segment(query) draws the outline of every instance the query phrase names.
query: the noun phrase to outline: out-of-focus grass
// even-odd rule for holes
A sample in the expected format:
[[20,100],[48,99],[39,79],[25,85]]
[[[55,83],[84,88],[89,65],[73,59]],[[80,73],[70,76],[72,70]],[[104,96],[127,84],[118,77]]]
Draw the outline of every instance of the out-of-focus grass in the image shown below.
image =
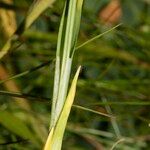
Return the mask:
[[[75,58],[73,62],[73,69],[74,73],[78,65],[82,65],[82,69],[77,88],[78,88],[76,97],[75,104],[103,113],[107,113],[104,105],[109,105],[117,123],[121,136],[125,138],[125,141],[117,145],[118,149],[140,150],[143,149],[149,150],[149,96],[149,86],[150,82],[149,77],[149,42],[150,36],[149,19],[149,3],[145,1],[132,1],[126,0],[121,4],[123,11],[123,15],[120,22],[123,23],[120,27],[109,33],[77,50],[75,53]],[[18,48],[9,54],[1,60],[2,67],[6,69],[8,77],[19,74],[29,69],[24,76],[12,80],[19,88],[19,93],[24,93],[29,94],[24,98],[28,99],[28,95],[33,95],[36,97],[45,97],[52,98],[52,92],[54,68],[55,54],[57,39],[58,29],[63,7],[63,1],[58,0],[55,4],[41,15],[31,27],[31,28],[24,33],[18,42],[24,43]],[[0,148],[5,149],[40,149],[44,143],[35,132],[33,124],[28,120],[28,116],[32,114],[35,119],[39,120],[37,126],[41,126],[48,130],[50,113],[50,105],[45,103],[35,102],[28,100],[31,107],[30,111],[25,110],[16,105],[14,99],[5,95],[0,95],[0,111],[12,115],[12,118],[16,118],[20,120],[17,125],[17,121],[5,125],[4,122],[0,124]],[[73,107],[70,117],[65,136],[63,149],[97,149],[96,145],[101,146],[109,150],[114,143],[118,140],[112,125],[110,119],[78,109]],[[100,8],[100,11],[107,3],[104,1],[92,0],[92,6],[90,0],[85,0],[78,44],[79,45],[112,27],[99,23],[97,15]],[[19,123],[26,127],[30,135],[34,135],[35,142],[41,143],[41,146],[32,143],[31,136],[27,137],[22,133],[13,132],[12,125],[20,127]],[[20,8],[28,8],[32,2],[23,0],[21,1],[14,1],[14,5]],[[26,9],[15,9],[18,24],[24,17]],[[48,65],[31,73],[30,69],[50,60],[54,60]],[[0,48],[6,41],[5,37],[0,36]],[[5,85],[8,81],[0,87],[0,90],[7,90]],[[17,140],[19,144],[11,144],[7,145],[7,142],[12,142]],[[103,102],[104,97],[108,102]],[[19,140],[27,140],[20,143]],[[2,35],[2,30],[0,30]],[[2,74],[0,69],[0,74]]]

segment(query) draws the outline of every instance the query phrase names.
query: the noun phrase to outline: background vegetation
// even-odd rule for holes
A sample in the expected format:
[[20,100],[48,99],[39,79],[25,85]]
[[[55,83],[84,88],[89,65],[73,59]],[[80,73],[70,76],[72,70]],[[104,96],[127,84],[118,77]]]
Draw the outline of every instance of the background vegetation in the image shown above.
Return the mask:
[[[150,4],[148,0],[111,0],[85,0],[84,5],[80,33],[77,46],[101,33],[106,31],[117,24],[122,23],[118,28],[104,35],[100,38],[78,49],[75,54],[72,71],[73,75],[80,64],[82,68],[78,82],[75,102],[70,115],[63,143],[63,150],[99,150],[110,149],[121,138],[120,142],[115,148],[119,150],[148,150],[150,146],[150,118],[149,107],[150,103],[149,99],[150,71],[149,73],[150,63],[150,53],[149,49],[150,45]],[[17,150],[42,149],[47,137],[48,133],[53,85],[54,67],[58,30],[64,4],[63,0],[58,0],[41,14],[31,27],[24,32],[16,42],[19,46],[11,48],[9,52],[1,59],[0,68],[0,149],[4,150],[11,149]],[[29,8],[34,1],[28,0],[15,1],[9,0],[2,0],[0,3],[0,47],[2,48],[5,43],[26,15]],[[112,114],[116,118],[110,118],[97,114],[99,113]],[[91,113],[88,109],[93,110]]]

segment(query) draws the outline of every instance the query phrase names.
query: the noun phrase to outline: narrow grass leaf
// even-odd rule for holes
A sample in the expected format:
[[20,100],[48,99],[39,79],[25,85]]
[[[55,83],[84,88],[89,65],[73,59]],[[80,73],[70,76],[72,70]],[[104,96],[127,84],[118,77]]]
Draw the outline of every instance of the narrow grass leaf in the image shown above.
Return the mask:
[[116,142],[114,144],[110,150],[114,150],[119,143],[120,145],[120,143],[125,141],[125,139],[123,138],[121,139],[120,139]]
[[55,69],[54,82],[53,95],[52,104],[51,117],[50,130],[53,127],[56,119],[55,115],[55,111],[58,97],[59,90],[60,78],[60,68],[61,70],[60,66],[61,67],[60,65],[61,61],[60,63],[61,59],[61,53],[63,50],[65,36],[66,28],[66,21],[67,17],[66,19],[68,4],[66,1],[65,6],[63,12],[63,13],[60,24],[58,38],[57,44],[56,57]]
[[67,18],[65,22],[63,22],[65,27],[64,36],[64,40],[61,46],[62,47],[63,47],[62,53],[62,57],[61,60],[62,60],[61,64],[60,81],[58,90],[58,94],[56,106],[55,111],[55,124],[56,122],[57,121],[65,101],[67,93],[69,80],[70,76],[70,73],[72,61],[69,57],[71,49],[72,40],[73,32],[73,23],[75,18],[76,6],[76,0],[72,0],[68,1],[68,0],[66,1],[65,14],[67,17]]
[[51,123],[50,127],[55,126],[63,107],[66,99],[68,88],[68,87],[70,76],[72,61],[72,52],[74,51],[77,38],[79,30],[80,23],[81,13],[82,8],[83,0],[66,0],[66,2],[63,13],[60,26],[58,38],[58,42],[56,56],[56,66],[54,83],[53,100],[52,112]]
[[79,109],[80,109],[90,112],[100,115],[111,118],[115,118],[115,116],[108,114],[97,111],[90,109],[82,106],[76,105],[72,105],[75,107]]
[[54,131],[54,127],[51,128],[51,129],[48,137],[46,143],[44,147],[44,150],[53,150],[51,149],[52,147],[51,148],[52,144],[52,140]]
[[122,25],[122,24],[123,23],[119,24],[104,32],[92,38],[80,45],[76,47],[76,51],[77,50],[86,45],[101,37],[106,34],[112,31]]
[[[53,127],[50,133],[44,150],[61,150],[62,141],[64,132],[66,127],[67,122],[71,109],[74,99],[75,95],[76,89],[77,80],[79,75],[80,69],[82,67],[79,67],[72,82],[67,98],[62,111],[59,118],[57,123],[54,129],[54,133],[53,131]],[[53,132],[53,136],[52,134]]]

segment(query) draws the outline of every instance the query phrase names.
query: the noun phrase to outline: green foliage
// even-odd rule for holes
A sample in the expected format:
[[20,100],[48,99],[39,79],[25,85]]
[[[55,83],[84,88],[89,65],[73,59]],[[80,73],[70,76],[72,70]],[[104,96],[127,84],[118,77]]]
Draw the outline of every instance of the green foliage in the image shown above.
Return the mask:
[[[101,148],[110,149],[119,141],[114,123],[117,125],[121,136],[124,140],[115,146],[115,150],[149,150],[149,125],[150,121],[149,106],[150,105],[149,98],[149,88],[150,82],[149,78],[150,58],[149,44],[150,36],[150,14],[150,3],[145,0],[139,0],[135,1],[125,0],[121,1],[121,7],[124,12],[120,21],[121,25],[112,31],[89,43],[83,46],[82,44],[112,29],[115,25],[112,26],[101,23],[98,18],[98,12],[102,10],[110,1],[100,0],[85,0],[81,25],[80,32],[75,52],[71,50],[71,54],[74,52],[74,59],[72,63],[72,72],[76,72],[77,66],[82,65],[80,76],[77,86],[76,96],[68,122],[64,137],[62,150],[74,150],[87,149],[91,150]],[[65,1],[58,0],[38,17],[30,27],[30,29],[26,29],[23,34],[16,39],[13,39],[7,50],[10,49],[10,53],[8,53],[0,60],[1,66],[7,70],[7,74],[0,83],[0,149],[21,149],[26,150],[31,149],[42,149],[48,135],[50,114],[53,94],[53,85],[55,70],[57,39],[59,27]],[[24,0],[20,1],[14,0],[14,3],[9,8],[16,12],[17,23],[18,27],[25,17],[32,2],[29,0]],[[6,40],[0,29],[0,51],[2,49]],[[10,82],[15,83],[18,87],[18,91],[11,87]],[[24,101],[26,101],[31,109],[26,109]],[[103,114],[110,115],[110,117],[105,117],[98,114]],[[72,43],[76,40],[74,36],[70,42]],[[66,45],[68,51],[69,40]],[[2,72],[0,68],[0,79]],[[68,41],[71,34],[68,34]],[[70,77],[72,80],[74,73]],[[19,103],[23,103],[23,107]],[[0,5],[1,8],[5,5]],[[62,52],[60,54],[62,59]]]
[[30,130],[24,122],[17,117],[16,117],[9,112],[7,111],[1,111],[0,116],[0,123],[6,128],[17,135],[25,139],[31,140],[33,142],[37,145],[39,144],[37,143],[36,142],[34,138],[34,136],[30,131]]

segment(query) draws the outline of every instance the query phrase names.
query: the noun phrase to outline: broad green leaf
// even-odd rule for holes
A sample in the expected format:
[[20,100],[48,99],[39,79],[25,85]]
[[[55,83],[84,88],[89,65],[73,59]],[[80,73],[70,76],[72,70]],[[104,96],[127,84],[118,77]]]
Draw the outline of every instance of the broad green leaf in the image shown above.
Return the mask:
[[61,148],[63,137],[64,132],[66,127],[67,122],[71,109],[74,99],[75,95],[76,89],[77,80],[79,75],[80,69],[82,67],[79,67],[72,82],[67,98],[62,111],[59,118],[57,123],[55,127],[51,129],[48,139],[45,146],[44,150],[60,150]]

